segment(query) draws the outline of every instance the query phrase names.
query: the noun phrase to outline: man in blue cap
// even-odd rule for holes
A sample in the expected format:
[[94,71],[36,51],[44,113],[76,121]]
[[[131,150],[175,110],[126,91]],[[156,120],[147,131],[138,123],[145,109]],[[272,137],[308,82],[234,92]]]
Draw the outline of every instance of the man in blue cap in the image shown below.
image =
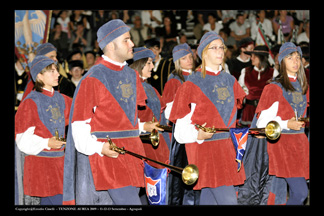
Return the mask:
[[133,45],[129,32],[130,28],[121,20],[116,19],[108,22],[100,27],[97,33],[99,46],[103,52],[102,59],[97,65],[93,66],[81,80],[75,91],[70,119],[65,162],[63,204],[120,205],[142,205],[138,193],[140,187],[144,187],[144,174],[141,160],[128,154],[121,155],[110,149],[110,145],[106,138],[108,134],[116,145],[145,156],[144,148],[139,137],[140,129],[143,129],[143,124],[139,124],[137,113],[137,105],[145,106],[146,96],[137,72],[127,66],[126,60],[133,58]]

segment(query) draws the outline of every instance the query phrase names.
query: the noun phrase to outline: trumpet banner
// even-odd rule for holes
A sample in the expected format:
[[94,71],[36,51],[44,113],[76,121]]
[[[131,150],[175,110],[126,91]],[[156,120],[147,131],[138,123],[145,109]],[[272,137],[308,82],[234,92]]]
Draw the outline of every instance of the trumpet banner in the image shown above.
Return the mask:
[[241,167],[242,160],[246,147],[248,137],[249,129],[250,128],[230,128],[230,133],[236,152],[236,160],[238,163],[238,170],[236,171],[240,171]]
[[29,62],[31,62],[35,56],[37,45],[48,42],[49,28],[50,30],[51,10],[15,10],[15,53],[25,69]]
[[159,169],[157,169],[151,166],[144,161],[144,174],[145,184],[146,194],[150,205],[166,205],[166,182],[168,170],[167,168]]

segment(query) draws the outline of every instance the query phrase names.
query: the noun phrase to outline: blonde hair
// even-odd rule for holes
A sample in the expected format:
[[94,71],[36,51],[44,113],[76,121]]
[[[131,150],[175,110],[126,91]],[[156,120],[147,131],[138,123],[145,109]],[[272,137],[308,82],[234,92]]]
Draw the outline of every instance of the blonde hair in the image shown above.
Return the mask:
[[[206,65],[204,57],[206,54],[208,50],[210,43],[203,49],[202,54],[202,58],[201,69],[202,77],[205,78],[206,74],[206,68],[205,70]],[[223,62],[221,64],[223,71],[225,68],[225,54],[227,50],[227,48],[225,44],[223,42],[224,50],[224,55]]]
[[[184,82],[185,82],[184,78],[182,74],[182,69],[180,65],[180,58],[174,62],[175,68],[172,72],[172,74],[176,75],[174,76],[179,76],[180,79]],[[195,69],[195,63],[193,60],[192,71],[196,70]],[[169,77],[171,75],[170,73]],[[193,56],[192,57],[193,59]]]

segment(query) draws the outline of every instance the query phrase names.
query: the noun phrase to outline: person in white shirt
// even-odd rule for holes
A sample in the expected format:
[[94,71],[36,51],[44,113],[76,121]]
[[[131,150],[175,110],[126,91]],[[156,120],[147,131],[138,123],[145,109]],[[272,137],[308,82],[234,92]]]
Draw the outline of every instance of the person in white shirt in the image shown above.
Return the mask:
[[211,31],[213,31],[217,33],[218,34],[219,34],[219,30],[223,28],[223,24],[222,23],[218,23],[216,19],[216,15],[212,13],[208,14],[208,23],[206,23],[203,27],[204,34],[205,33]]
[[258,18],[257,21],[251,23],[251,38],[256,41],[255,42],[256,45],[265,45],[265,42],[261,36],[261,35],[259,32],[259,25],[261,25],[264,32],[265,37],[269,37],[268,38],[273,41],[275,40],[275,36],[273,34],[272,22],[269,19],[265,18],[265,11],[263,10],[257,11],[257,13]]

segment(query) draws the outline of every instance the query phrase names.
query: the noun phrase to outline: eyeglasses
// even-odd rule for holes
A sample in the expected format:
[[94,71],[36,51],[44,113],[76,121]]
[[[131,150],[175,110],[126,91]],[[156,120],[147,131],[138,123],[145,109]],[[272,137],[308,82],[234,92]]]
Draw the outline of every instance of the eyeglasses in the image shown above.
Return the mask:
[[225,47],[223,46],[218,46],[220,47],[214,46],[207,49],[212,49],[216,51],[217,50],[219,49],[220,50],[224,51]]

